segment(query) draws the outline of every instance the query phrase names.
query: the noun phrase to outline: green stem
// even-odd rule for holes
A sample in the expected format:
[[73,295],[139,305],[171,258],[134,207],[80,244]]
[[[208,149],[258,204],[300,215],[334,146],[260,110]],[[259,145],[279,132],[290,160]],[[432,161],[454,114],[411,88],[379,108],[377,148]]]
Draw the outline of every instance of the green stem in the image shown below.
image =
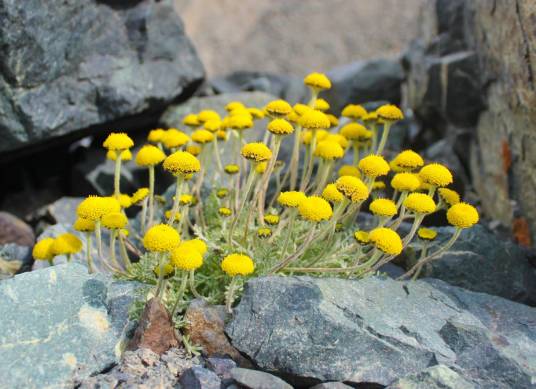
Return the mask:
[[180,202],[180,198],[182,194],[182,189],[184,181],[181,175],[177,176],[176,185],[176,190],[170,217],[169,218],[167,222],[168,225],[172,225],[175,219],[177,213],[179,209]]
[[148,202],[149,198],[147,197],[143,200],[142,204],[141,217],[141,232],[144,233],[146,229],[147,218],[147,214]]
[[102,221],[99,220],[95,221],[95,232],[97,244],[97,251],[100,259],[102,260],[103,258],[102,240],[101,231],[101,222]]
[[293,231],[294,223],[295,220],[297,215],[297,210],[293,208],[290,214],[290,218],[287,233],[285,239],[285,240],[281,253],[282,260],[285,255],[290,241],[290,239]]
[[192,293],[196,298],[205,299],[202,295],[200,295],[196,289],[195,284],[195,270],[191,270],[189,274],[189,286]]
[[280,148],[282,137],[274,134],[273,141],[273,151],[272,156],[268,163],[268,165],[262,179],[258,201],[258,208],[259,222],[264,224],[264,212],[266,193],[269,185],[270,177],[273,171],[277,158]]
[[185,291],[187,285],[188,277],[188,273],[184,272],[183,273],[181,277],[181,282],[180,284],[178,293],[177,298],[172,309],[171,316],[172,318],[176,315],[180,302],[181,301]]
[[234,301],[234,295],[237,284],[238,281],[236,276],[232,278],[232,279],[227,292],[226,295],[226,310],[230,315],[232,312],[232,305]]
[[127,270],[131,266],[131,262],[128,254],[126,248],[123,235],[119,232],[118,231],[120,250],[121,256]]
[[114,197],[119,198],[120,194],[120,182],[121,162],[121,150],[120,150],[116,152],[118,153],[117,154],[115,162],[114,177]]
[[88,268],[88,272],[89,274],[94,273],[93,264],[91,253],[91,233],[87,231],[86,236],[86,257]]
[[[302,129],[301,125],[297,125],[295,130],[294,137],[294,142],[292,155],[289,169],[290,175],[290,190],[293,191],[297,184],[298,169],[299,165],[300,153],[300,144]],[[283,180],[284,184],[286,180]]]
[[115,249],[115,243],[117,234],[117,230],[111,230],[110,233],[110,249],[109,247],[110,252],[110,256],[112,264],[118,269],[122,269],[121,268],[116,258]]
[[413,238],[422,221],[423,220],[425,215],[419,214],[417,214],[415,218],[411,229],[409,233],[403,240],[403,245],[406,246]]
[[378,155],[382,154],[383,151],[387,141],[390,130],[392,124],[393,123],[389,121],[385,121],[381,139],[377,150],[376,153]]
[[354,140],[353,143],[353,165],[356,166],[358,165],[359,161],[359,142],[356,140]]
[[149,166],[149,219],[148,226],[143,225],[144,228],[152,226],[152,225],[154,221],[154,196],[155,174],[155,170],[154,166]]
[[164,265],[163,260],[164,254],[162,253],[158,253],[158,252],[154,254],[157,256],[159,272],[158,275],[158,279],[156,287],[155,296],[161,300],[160,296],[163,289],[164,279]]
[[256,166],[252,165],[246,182],[246,186],[245,191],[241,200],[240,205],[236,211],[234,218],[229,230],[228,239],[229,245],[232,241],[233,232],[240,217],[243,209],[253,185],[256,175],[255,167]]

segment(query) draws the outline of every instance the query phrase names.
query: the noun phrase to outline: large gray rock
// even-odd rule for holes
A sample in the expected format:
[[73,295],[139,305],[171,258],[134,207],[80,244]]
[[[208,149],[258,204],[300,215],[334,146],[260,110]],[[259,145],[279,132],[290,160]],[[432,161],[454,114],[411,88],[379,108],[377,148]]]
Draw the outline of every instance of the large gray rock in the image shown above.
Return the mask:
[[13,243],[8,244],[0,245],[0,279],[7,278],[12,276],[17,273],[27,271],[30,269],[33,262],[31,246],[23,246]]
[[77,264],[69,264],[23,274],[0,283],[0,350],[0,387],[16,388],[66,387],[76,377],[84,378],[98,373],[110,367],[117,362],[120,356],[122,340],[130,329],[128,321],[128,308],[134,297],[134,292],[138,284],[133,282],[117,282],[103,275],[88,276],[87,269]]
[[[0,13],[2,21],[0,28],[0,118],[1,153],[91,127],[103,128],[121,118],[161,109],[168,103],[179,97],[187,98],[204,78],[203,67],[192,45],[185,35],[182,23],[169,0],[156,2],[147,0],[131,2],[99,1],[24,1],[0,0]],[[114,122],[114,127],[125,129],[138,123],[130,121]]]
[[242,299],[227,330],[234,346],[262,369],[277,372],[299,387],[325,381],[341,381],[357,385],[389,385],[403,377],[421,372],[430,367],[440,364],[446,365],[478,388],[531,388],[536,372],[536,309],[497,297],[467,291],[436,280],[418,281],[411,283],[373,277],[357,281],[330,278],[288,277],[266,277],[252,280],[247,283]]
[[474,385],[446,366],[442,365],[435,365],[416,374],[410,375],[401,379],[391,385],[386,389],[475,389]]

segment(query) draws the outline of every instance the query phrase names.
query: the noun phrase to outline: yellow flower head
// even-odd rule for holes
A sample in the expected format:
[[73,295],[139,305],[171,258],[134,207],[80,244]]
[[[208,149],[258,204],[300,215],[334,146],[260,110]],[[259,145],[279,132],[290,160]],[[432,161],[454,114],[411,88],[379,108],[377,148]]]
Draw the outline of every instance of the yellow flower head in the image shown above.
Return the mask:
[[314,109],[324,112],[330,109],[330,105],[329,104],[326,100],[321,98],[317,98],[315,101],[314,105]]
[[281,218],[277,215],[273,214],[268,214],[264,216],[264,222],[270,225],[276,225],[279,223],[280,219]]
[[116,199],[111,197],[106,197],[90,196],[85,199],[78,205],[77,212],[77,216],[81,218],[88,219],[94,221],[100,220],[103,216],[109,213],[116,212],[120,212],[120,203]]
[[398,234],[393,230],[389,228],[381,227],[373,230],[369,233],[369,237],[370,241],[374,244],[376,248],[389,255],[396,255],[400,254],[403,248],[402,240]]
[[436,209],[436,205],[432,197],[426,194],[420,193],[410,193],[404,201],[403,204],[409,210],[419,214],[428,214],[433,213]]
[[424,165],[424,161],[422,157],[414,151],[410,150],[405,150],[400,153],[394,158],[393,163],[397,166],[405,170],[412,170],[416,168],[420,167]]
[[229,117],[238,116],[245,116],[253,120],[253,116],[248,109],[244,108],[237,108],[229,112]]
[[164,161],[163,164],[164,169],[170,172],[175,175],[186,175],[198,172],[201,168],[199,160],[189,152],[178,151],[168,156]]
[[52,246],[54,242],[54,238],[44,238],[36,243],[33,248],[32,253],[33,258],[37,260],[49,260],[53,258],[54,254],[52,250]]
[[418,229],[417,233],[420,238],[424,240],[428,240],[430,241],[435,239],[437,235],[437,231],[435,231],[435,230],[423,227],[422,227]]
[[294,128],[293,127],[287,120],[280,118],[276,118],[268,123],[267,128],[270,133],[277,135],[286,135],[290,134],[294,132]]
[[303,115],[306,112],[311,109],[308,105],[298,103],[293,106],[293,108],[294,112],[299,116]]
[[181,248],[185,247],[192,248],[196,250],[203,256],[207,253],[208,249],[207,245],[204,241],[198,238],[197,238],[192,239],[187,241],[183,241],[179,246]]
[[171,251],[170,261],[177,269],[188,271],[197,269],[202,266],[203,262],[202,256],[195,248],[187,246],[181,245]]
[[381,155],[369,155],[359,161],[358,167],[366,176],[375,178],[376,177],[383,176],[387,174],[390,169],[389,165]]
[[213,141],[214,137],[213,133],[207,130],[203,129],[198,129],[191,134],[191,140],[197,143],[202,144],[208,143]]
[[[313,135],[313,131],[311,130],[307,130],[303,132],[302,131],[301,141],[306,145],[310,145],[312,140]],[[316,138],[317,142],[319,142],[325,139],[329,134],[326,130],[321,129],[316,131]]]
[[374,181],[372,185],[371,191],[377,191],[385,189],[386,187],[385,183],[382,181]]
[[344,155],[344,149],[337,143],[329,140],[325,140],[318,143],[316,148],[314,151],[314,155],[325,160],[333,160],[342,158]]
[[254,124],[252,119],[251,116],[241,115],[237,115],[229,118],[227,124],[228,127],[237,130],[242,130],[250,128],[252,128]]
[[[204,123],[204,129],[211,132],[212,133],[214,133],[220,130],[221,128],[221,120],[209,120]],[[193,139],[193,135],[192,138],[195,142],[197,140]]]
[[330,122],[330,128],[337,127],[339,124],[339,120],[335,115],[331,114],[326,114]]
[[285,192],[281,192],[279,196],[278,197],[277,202],[281,205],[285,207],[290,207],[294,208],[298,207],[301,202],[306,199],[306,195],[302,192],[296,191],[287,191]]
[[127,224],[128,222],[127,218],[123,213],[119,212],[114,212],[103,216],[102,221],[102,225],[107,228],[110,229],[120,229],[124,228]]
[[[173,274],[175,269],[171,263],[167,262],[168,263],[163,264],[162,269],[163,267],[163,274],[164,278],[167,278]],[[153,270],[153,273],[158,277],[160,274],[160,266],[158,265],[156,265]]]
[[151,145],[144,145],[138,152],[136,156],[135,162],[140,166],[153,166],[158,164],[164,160],[166,156],[158,147]]
[[80,239],[75,235],[71,233],[64,233],[55,238],[50,249],[54,255],[68,255],[77,253],[82,250],[82,243]]
[[339,202],[343,200],[344,199],[344,195],[337,189],[336,184],[328,184],[324,189],[322,193],[322,197],[326,200],[333,203]]
[[354,166],[350,165],[344,165],[339,169],[338,174],[339,177],[344,176],[353,176],[359,178],[361,177],[361,174],[358,168]]
[[361,230],[359,230],[354,233],[354,237],[357,242],[363,245],[365,245],[370,242],[369,237],[369,233],[365,231]]
[[180,242],[180,237],[178,232],[172,227],[165,224],[158,224],[148,229],[144,236],[143,241],[144,247],[148,250],[154,252],[168,252],[179,246]]
[[[127,149],[120,152],[120,156],[122,161],[128,161],[132,159],[132,155],[131,150]],[[106,156],[107,159],[114,161],[116,161],[117,157],[117,152],[114,150],[108,150]]]
[[274,117],[282,117],[286,116],[292,112],[292,108],[289,103],[283,100],[279,99],[280,100],[275,100],[270,102],[266,105],[265,110],[268,114]]
[[228,174],[232,175],[237,174],[240,170],[239,166],[235,164],[229,164],[224,167],[225,172]]
[[265,117],[265,113],[261,110],[253,107],[254,108],[249,108],[247,109],[254,119],[261,119]]
[[77,218],[74,224],[73,223],[73,227],[76,231],[85,232],[90,232],[94,231],[95,226],[95,222],[92,220],[81,218]]
[[257,230],[257,234],[259,238],[267,238],[271,236],[272,234],[272,230],[269,228],[265,227],[262,227]]
[[412,192],[418,189],[421,183],[418,175],[411,173],[396,173],[391,181],[391,186],[392,188],[401,192]]
[[126,194],[120,194],[118,198],[117,199],[122,209],[123,208],[127,208],[131,206],[132,205],[132,201],[130,197]]
[[193,114],[189,114],[184,117],[182,123],[187,126],[192,127],[196,127],[200,125],[200,122],[197,115],[192,113]]
[[270,149],[264,144],[260,142],[256,142],[252,143],[249,143],[243,146],[241,151],[241,155],[245,158],[257,162],[261,162],[268,161],[272,157],[272,153]]
[[440,197],[447,205],[452,206],[456,204],[460,203],[460,196],[456,191],[446,188],[439,188],[438,191]]
[[149,189],[145,187],[141,188],[140,187],[137,191],[132,194],[131,199],[132,204],[137,204],[144,200],[149,194]]
[[133,140],[125,133],[110,133],[104,142],[103,145],[106,149],[111,150],[119,151],[128,149],[134,146]]
[[255,170],[257,174],[263,174],[266,170],[267,166],[267,162],[261,162],[260,164],[259,162],[255,168]]
[[185,134],[185,133],[174,128],[166,130],[162,138],[162,142],[166,148],[170,149],[179,147],[183,146],[190,141],[189,136]]
[[327,76],[325,74],[319,73],[314,72],[307,75],[304,79],[304,84],[318,91],[328,89],[332,88],[331,87],[331,82]]
[[378,117],[386,121],[395,121],[402,120],[404,117],[403,113],[399,108],[394,105],[388,104],[381,106],[376,110]]
[[360,105],[359,105],[350,104],[343,108],[341,115],[348,118],[356,120],[359,119],[363,118],[367,113],[366,109]]
[[346,197],[354,202],[358,202],[363,201],[369,196],[369,192],[367,187],[362,180],[356,177],[352,176],[340,176],[336,181],[336,188]]
[[371,202],[369,206],[370,211],[375,215],[387,217],[391,217],[397,214],[397,209],[396,205],[392,200],[383,198],[379,198]]
[[204,123],[210,120],[221,120],[220,116],[216,111],[207,109],[208,110],[203,110],[198,113],[197,117],[200,123]]
[[201,152],[201,147],[197,145],[188,145],[185,151],[197,157]]
[[216,133],[217,139],[219,140],[223,140],[223,141],[227,140],[227,134],[225,130],[218,130]]
[[378,122],[378,115],[376,111],[366,113],[361,119],[366,123]]
[[441,187],[445,187],[453,182],[453,177],[451,173],[448,168],[441,164],[436,163],[432,163],[425,166],[420,170],[419,175],[423,182],[434,186]]
[[159,128],[157,129],[151,130],[148,135],[147,140],[152,143],[158,143],[162,141],[163,136],[165,133],[165,131],[163,129]]
[[229,193],[228,189],[224,188],[221,188],[217,190],[216,195],[219,199],[227,197]]
[[343,149],[347,149],[350,144],[347,138],[344,136],[340,134],[334,134],[328,133],[324,140],[325,141],[329,141],[338,143]]
[[300,216],[304,219],[308,221],[315,222],[319,222],[330,219],[333,213],[331,206],[327,201],[320,197],[316,196],[308,196],[299,204],[298,209]]
[[232,210],[226,207],[222,207],[218,209],[218,212],[221,216],[225,217],[229,217],[228,216],[232,215]]
[[345,125],[340,129],[340,133],[348,139],[351,140],[366,140],[372,138],[372,131],[368,130],[366,127],[361,124],[354,122],[352,122]]
[[313,130],[314,129],[324,129],[324,130],[329,128],[331,124],[327,115],[322,112],[317,110],[310,109],[304,113],[299,120],[299,124],[304,128]]
[[222,261],[221,266],[222,270],[227,274],[232,277],[239,275],[245,276],[250,274],[254,272],[255,266],[253,260],[249,256],[241,254],[230,254],[225,257]]
[[[181,216],[180,212],[176,212],[174,218],[173,223],[176,223],[180,221],[181,220]],[[170,219],[172,211],[170,210],[166,210],[168,211],[165,211],[164,215],[166,219]]]
[[461,202],[450,207],[447,212],[447,219],[450,224],[458,228],[469,228],[476,224],[479,220],[479,216],[478,212],[475,207],[471,205],[466,203]]
[[246,108],[245,107],[244,104],[238,101],[231,101],[225,106],[225,110],[229,112],[233,111],[233,110],[241,108],[242,109]]

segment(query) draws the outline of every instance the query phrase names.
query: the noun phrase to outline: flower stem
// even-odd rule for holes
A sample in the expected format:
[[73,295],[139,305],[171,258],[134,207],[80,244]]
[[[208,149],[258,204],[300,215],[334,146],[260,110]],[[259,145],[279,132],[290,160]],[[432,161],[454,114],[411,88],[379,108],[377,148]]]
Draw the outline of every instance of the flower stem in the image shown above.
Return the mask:
[[120,182],[121,162],[121,149],[117,154],[115,162],[114,177],[114,197],[119,198],[120,192]]
[[94,273],[93,264],[92,265],[91,246],[91,233],[87,232],[86,233],[86,257],[88,268],[88,272],[89,274]]
[[100,259],[102,260],[103,256],[102,242],[101,229],[101,222],[102,221],[99,220],[95,221],[95,232],[97,244],[97,251]]
[[274,135],[273,140],[273,151],[272,156],[268,163],[266,170],[262,178],[262,182],[260,187],[260,191],[258,199],[258,208],[259,222],[264,224],[264,212],[266,193],[269,185],[270,177],[273,171],[277,158],[282,140],[281,136]]
[[152,226],[154,219],[154,196],[155,174],[155,170],[154,166],[149,166],[149,217],[148,226],[143,225],[144,228]]
[[232,240],[233,233],[237,223],[241,215],[243,209],[254,183],[256,175],[255,166],[252,165],[246,182],[245,192],[244,193],[239,206],[235,213],[234,218],[229,230],[228,239],[228,243],[230,244]]
[[180,202],[180,198],[182,193],[182,189],[184,181],[182,177],[181,175],[177,176],[176,185],[176,190],[172,209],[171,214],[167,222],[168,225],[172,225],[175,219],[179,209]]
[[387,141],[390,130],[392,124],[393,123],[389,121],[385,121],[381,139],[377,150],[376,153],[378,155],[382,154],[383,151]]
[[233,277],[229,285],[229,287],[226,294],[226,311],[231,314],[232,312],[232,305],[234,301],[234,295],[237,284],[238,281],[236,276],[234,277]]
[[180,284],[178,293],[177,298],[172,309],[171,316],[173,318],[177,312],[180,302],[181,301],[185,291],[187,285],[188,277],[188,273],[184,271],[181,277],[181,282]]

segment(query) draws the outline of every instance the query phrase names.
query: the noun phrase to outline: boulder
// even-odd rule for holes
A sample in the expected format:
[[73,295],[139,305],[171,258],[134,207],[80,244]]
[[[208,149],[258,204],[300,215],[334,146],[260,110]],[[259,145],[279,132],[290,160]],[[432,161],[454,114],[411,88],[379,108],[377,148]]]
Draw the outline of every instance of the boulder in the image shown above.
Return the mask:
[[14,243],[0,245],[0,280],[4,278],[10,277],[17,273],[30,270],[33,262],[31,246],[21,246]]
[[32,246],[35,240],[35,236],[31,227],[21,219],[7,212],[0,212],[0,244],[13,243],[24,246]]
[[247,388],[254,389],[292,389],[292,387],[284,381],[277,377],[268,373],[260,371],[241,368],[235,368],[231,370],[231,375],[233,379],[241,385]]
[[123,340],[131,330],[128,320],[128,309],[140,284],[133,282],[118,282],[105,275],[88,275],[86,268],[77,264],[67,264],[22,274],[0,283],[0,310],[2,317],[0,324],[0,386],[18,388],[67,387],[74,377],[85,378],[107,369],[119,360]]
[[204,69],[191,43],[185,34],[182,22],[174,10],[170,0],[156,2],[145,0],[121,3],[113,1],[55,2],[51,3],[38,1],[22,2],[2,0],[0,6],[2,21],[0,28],[0,109],[3,113],[0,119],[1,152],[10,151],[70,134],[80,138],[82,129],[136,128],[140,126],[142,114],[162,110],[165,105],[177,99],[189,97],[204,78]]
[[475,389],[475,385],[474,385],[462,377],[456,372],[444,365],[435,365],[416,374],[410,375],[398,380],[394,383],[388,386],[387,389]]
[[445,365],[476,386],[483,388],[531,388],[536,370],[536,342],[535,337],[536,309],[487,294],[472,292],[431,279],[405,283],[386,278],[371,277],[357,281],[331,278],[289,277],[265,277],[251,280],[246,285],[244,294],[226,331],[234,346],[251,359],[261,369],[278,374],[297,387],[305,387],[327,381],[342,381],[354,386],[388,386],[405,377],[416,374],[436,365]]
[[66,224],[70,225],[74,224],[77,218],[76,212],[78,205],[82,202],[84,198],[80,197],[63,197],[46,206],[46,216],[48,216],[54,224]]
[[180,378],[179,382],[181,385],[181,387],[195,389],[220,389],[222,385],[221,381],[217,375],[212,371],[207,369],[200,366],[195,366],[183,372]]

